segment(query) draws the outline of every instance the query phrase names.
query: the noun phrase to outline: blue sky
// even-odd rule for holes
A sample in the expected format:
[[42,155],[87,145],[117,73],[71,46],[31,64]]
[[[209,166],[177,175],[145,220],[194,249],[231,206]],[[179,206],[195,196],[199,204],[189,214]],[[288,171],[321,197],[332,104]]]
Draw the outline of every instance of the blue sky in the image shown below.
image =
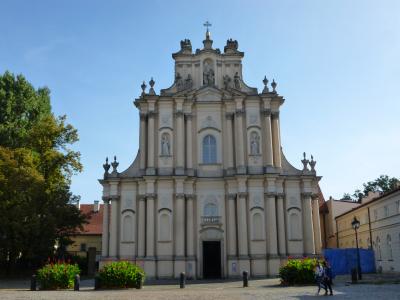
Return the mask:
[[400,1],[337,0],[333,1],[233,1],[38,1],[0,0],[0,72],[7,70],[17,74],[22,73],[36,87],[47,86],[51,89],[53,109],[57,115],[66,114],[70,123],[78,129],[81,140],[73,147],[81,152],[84,171],[73,177],[72,191],[82,196],[83,203],[101,199],[101,187],[97,181],[103,174],[102,164],[106,156],[117,155],[120,171],[129,166],[137,153],[139,128],[138,112],[131,102],[140,94],[140,82],[154,77],[157,90],[170,86],[173,80],[173,61],[170,54],[179,50],[179,41],[189,37],[194,49],[201,48],[205,30],[202,25],[206,19],[212,23],[211,32],[215,47],[222,49],[228,37],[238,40],[240,50],[245,52],[243,63],[244,79],[248,85],[261,89],[264,75],[278,82],[277,91],[287,99],[281,110],[281,136],[283,149],[289,161],[300,169],[303,151],[313,154],[317,162],[316,171],[322,176],[321,185],[325,197],[341,197],[344,192],[352,192],[364,182],[374,179],[382,174],[399,177],[400,163],[400,96]]

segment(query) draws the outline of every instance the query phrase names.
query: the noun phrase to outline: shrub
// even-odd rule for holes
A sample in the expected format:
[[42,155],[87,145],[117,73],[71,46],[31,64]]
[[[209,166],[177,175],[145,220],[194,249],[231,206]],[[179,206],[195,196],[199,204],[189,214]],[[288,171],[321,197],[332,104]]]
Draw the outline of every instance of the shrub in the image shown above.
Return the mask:
[[100,288],[140,288],[143,284],[145,277],[145,272],[141,268],[136,265],[126,261],[121,261],[115,262],[106,265],[100,270],[98,275],[99,285]]
[[63,289],[72,288],[74,283],[74,277],[80,273],[79,268],[77,264],[59,263],[51,264],[46,264],[45,266],[38,270],[37,275],[37,279],[39,283],[41,289],[46,290],[59,289]]
[[311,284],[315,282],[314,270],[318,263],[318,260],[314,258],[305,258],[301,259],[289,259],[286,265],[280,268],[279,272],[279,276],[281,280],[281,284],[287,285],[304,284]]

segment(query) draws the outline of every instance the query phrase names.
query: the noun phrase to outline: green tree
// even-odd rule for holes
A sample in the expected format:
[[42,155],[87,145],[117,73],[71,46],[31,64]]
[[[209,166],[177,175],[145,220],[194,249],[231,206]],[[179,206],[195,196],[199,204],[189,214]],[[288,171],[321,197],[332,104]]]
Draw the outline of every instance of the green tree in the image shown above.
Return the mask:
[[386,193],[396,188],[400,182],[398,178],[392,177],[387,176],[389,175],[380,175],[378,178],[372,181],[368,181],[368,182],[363,184],[363,190],[357,189],[355,191],[352,195],[345,193],[342,198],[342,199],[347,200],[351,199],[354,201],[361,201],[361,199],[365,196],[367,196],[369,192],[375,192]]
[[71,176],[83,169],[80,160],[80,153],[72,150],[68,146],[72,144],[78,140],[77,131],[71,125],[66,123],[66,116],[56,117],[51,113],[50,96],[50,91],[46,88],[35,90],[22,75],[16,77],[7,71],[0,78],[0,210],[2,214],[0,221],[0,264],[6,266],[8,270],[18,265],[35,267],[44,259],[53,254],[55,244],[64,244],[69,242],[69,236],[73,235],[86,222],[87,216],[82,214],[72,203],[76,197],[70,191]]

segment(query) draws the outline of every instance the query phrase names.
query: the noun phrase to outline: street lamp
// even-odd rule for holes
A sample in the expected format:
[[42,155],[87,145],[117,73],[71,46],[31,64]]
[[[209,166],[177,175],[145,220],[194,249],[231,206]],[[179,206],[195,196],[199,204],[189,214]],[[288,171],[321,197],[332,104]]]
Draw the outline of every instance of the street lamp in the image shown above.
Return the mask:
[[360,257],[358,241],[358,235],[357,230],[358,230],[360,226],[360,222],[358,221],[356,217],[354,217],[354,218],[351,224],[352,224],[352,226],[355,231],[356,242],[357,252],[357,267],[358,279],[360,280],[362,279],[361,268]]

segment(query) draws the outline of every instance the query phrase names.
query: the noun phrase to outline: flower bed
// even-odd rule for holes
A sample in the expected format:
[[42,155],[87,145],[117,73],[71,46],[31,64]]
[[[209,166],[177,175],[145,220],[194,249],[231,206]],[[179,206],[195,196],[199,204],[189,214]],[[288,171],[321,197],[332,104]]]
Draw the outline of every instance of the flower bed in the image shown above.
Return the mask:
[[37,275],[37,279],[40,286],[40,289],[45,290],[65,289],[72,288],[74,283],[74,277],[80,273],[79,268],[77,264],[71,264],[63,262],[57,263],[50,263],[38,270]]
[[141,268],[136,265],[126,261],[121,261],[119,262],[114,262],[110,264],[105,265],[99,272],[98,277],[98,287],[107,289],[114,288],[141,288],[145,279],[145,272]]
[[281,284],[286,285],[307,284],[311,284],[315,282],[314,270],[318,263],[318,260],[314,258],[305,258],[301,259],[289,259],[286,265],[280,268],[279,272],[279,276],[281,280]]

